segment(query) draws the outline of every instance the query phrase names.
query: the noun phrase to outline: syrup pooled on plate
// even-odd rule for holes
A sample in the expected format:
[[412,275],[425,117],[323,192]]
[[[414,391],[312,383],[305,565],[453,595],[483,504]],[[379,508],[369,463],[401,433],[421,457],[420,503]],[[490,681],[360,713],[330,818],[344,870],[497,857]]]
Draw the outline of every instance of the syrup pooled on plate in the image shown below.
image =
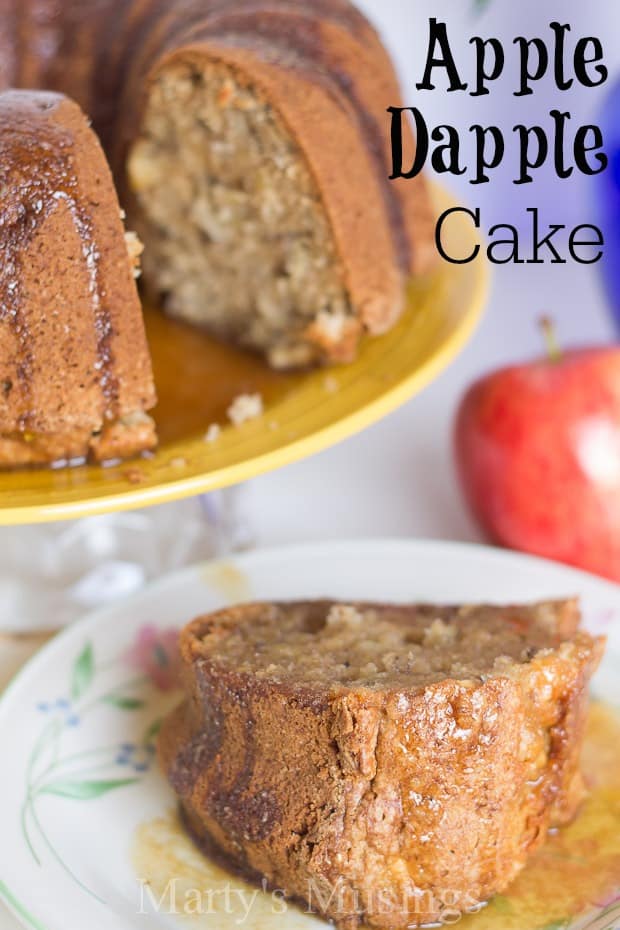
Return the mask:
[[153,412],[161,446],[193,436],[204,434],[210,423],[227,424],[227,410],[234,398],[242,394],[260,393],[266,406],[298,384],[304,377],[303,373],[287,373],[275,371],[258,355],[221,342],[197,328],[173,319],[157,308],[146,305],[144,311],[148,343],[151,352],[158,402]]
[[[583,756],[583,768],[590,793],[574,823],[552,834],[505,893],[497,896],[478,913],[461,916],[457,925],[464,930],[603,930],[613,930],[620,925],[620,715],[606,704],[597,701],[591,707]],[[241,926],[248,930],[309,930],[329,925],[270,892],[251,886],[205,858],[186,833],[174,811],[139,827],[133,849],[133,864],[141,886],[140,895],[145,909],[155,908],[185,926],[217,930],[232,930]],[[450,924],[455,924],[455,915],[450,914]]]

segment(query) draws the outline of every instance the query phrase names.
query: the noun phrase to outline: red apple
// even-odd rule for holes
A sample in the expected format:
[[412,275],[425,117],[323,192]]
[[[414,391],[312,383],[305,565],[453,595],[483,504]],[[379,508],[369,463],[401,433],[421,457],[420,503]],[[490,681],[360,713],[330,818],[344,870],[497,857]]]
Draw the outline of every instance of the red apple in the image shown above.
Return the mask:
[[620,347],[602,347],[560,353],[555,349],[548,358],[499,370],[474,384],[461,402],[455,426],[455,453],[462,486],[474,515],[491,538],[502,545],[554,559],[620,581]]

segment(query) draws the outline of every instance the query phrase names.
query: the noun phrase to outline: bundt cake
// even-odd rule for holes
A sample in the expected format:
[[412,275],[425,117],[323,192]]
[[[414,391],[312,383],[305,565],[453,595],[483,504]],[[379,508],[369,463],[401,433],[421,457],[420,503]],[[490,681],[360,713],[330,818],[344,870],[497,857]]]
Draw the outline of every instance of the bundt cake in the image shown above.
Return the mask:
[[165,720],[158,740],[161,764],[179,798],[186,827],[205,851],[257,882],[267,882],[348,930],[364,925],[392,930],[440,922],[478,906],[510,883],[550,828],[570,820],[584,794],[579,765],[589,680],[602,655],[603,641],[578,630],[579,610],[573,601],[522,607],[475,607],[393,606],[328,602],[244,605],[197,619],[180,634],[186,701]]
[[381,333],[391,326],[402,312],[409,275],[424,268],[431,253],[431,208],[424,180],[390,181],[387,106],[398,104],[399,94],[393,67],[375,31],[348,0],[63,0],[0,0],[0,87],[45,88],[68,94],[89,114],[113,168],[123,207],[145,246],[144,285],[170,313],[266,355],[272,365],[284,368],[352,358],[361,332]]
[[9,91],[0,94],[0,254],[0,465],[20,465],[69,461],[89,456],[99,461],[129,456],[155,445],[154,424],[145,412],[154,405],[155,397],[141,308],[132,272],[136,254],[135,239],[125,236],[118,199],[102,149],[78,105],[57,93]]

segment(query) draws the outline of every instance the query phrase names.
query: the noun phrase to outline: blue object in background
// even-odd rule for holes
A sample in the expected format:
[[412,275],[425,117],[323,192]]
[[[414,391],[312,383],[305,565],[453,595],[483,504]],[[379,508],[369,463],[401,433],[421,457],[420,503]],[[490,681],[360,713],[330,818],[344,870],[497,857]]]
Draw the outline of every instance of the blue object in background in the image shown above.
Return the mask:
[[600,117],[600,124],[605,140],[605,149],[609,157],[609,167],[597,177],[597,197],[600,223],[605,239],[605,253],[600,265],[618,330],[620,330],[620,80],[618,80],[609,95]]

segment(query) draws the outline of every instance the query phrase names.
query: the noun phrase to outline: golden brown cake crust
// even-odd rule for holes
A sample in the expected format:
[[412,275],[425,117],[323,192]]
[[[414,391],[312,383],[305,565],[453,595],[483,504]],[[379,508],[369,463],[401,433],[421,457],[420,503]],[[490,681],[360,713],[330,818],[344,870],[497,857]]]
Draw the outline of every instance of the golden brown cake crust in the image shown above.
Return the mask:
[[5,310],[0,321],[0,371],[3,375],[0,396],[0,465],[29,464],[84,457],[103,446],[113,424],[119,424],[124,439],[112,443],[112,452],[127,455],[154,446],[154,428],[144,413],[156,402],[140,304],[132,274],[116,192],[101,148],[78,105],[55,93],[10,91],[0,94],[0,180],[4,193],[2,205],[2,264],[0,268],[0,293]]
[[[332,604],[315,605],[245,605],[195,620],[180,635],[186,700],[163,724],[159,746],[161,763],[181,801],[184,819],[199,844],[254,880],[261,877],[345,927],[399,928],[440,920],[449,906],[464,911],[506,887],[550,828],[572,817],[584,791],[578,766],[590,677],[600,658],[604,643],[576,630],[579,615],[574,601],[528,608],[482,608],[461,615],[456,609],[354,605],[353,609],[379,623],[387,616],[407,628],[440,621],[428,634],[431,638],[457,622],[481,631],[503,615],[509,628],[521,624],[524,648],[523,660],[506,659],[477,677],[449,677],[406,688],[377,680],[372,686],[342,681],[296,683],[296,670],[274,664],[264,626],[254,638],[248,633],[247,666],[229,658],[226,643],[231,630],[250,630],[268,614],[273,620],[273,642],[289,641],[280,624],[290,611],[309,611],[314,629],[319,612],[329,615]],[[530,633],[539,646],[527,650]]]

